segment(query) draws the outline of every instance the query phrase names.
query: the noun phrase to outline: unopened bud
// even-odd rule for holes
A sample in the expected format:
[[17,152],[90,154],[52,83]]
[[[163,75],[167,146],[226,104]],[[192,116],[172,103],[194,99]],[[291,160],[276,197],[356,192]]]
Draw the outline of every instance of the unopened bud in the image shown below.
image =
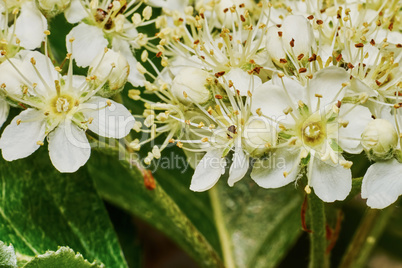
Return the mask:
[[271,149],[271,147],[276,146],[277,140],[277,132],[274,126],[271,125],[268,121],[264,120],[260,118],[251,118],[246,124],[243,135],[242,140],[243,138],[243,144],[246,151],[251,155],[255,157],[262,156],[263,154]]
[[393,157],[394,150],[398,143],[398,135],[394,127],[391,123],[386,120],[382,119],[375,119],[368,124],[364,130],[362,134],[362,139],[361,143],[369,158],[373,160],[385,160],[389,159]]
[[52,18],[61,13],[70,5],[71,0],[37,0],[33,2],[35,2],[39,10],[43,13],[46,18]]
[[174,96],[180,101],[185,104],[193,103],[197,103],[202,104],[208,101],[211,95],[209,90],[206,88],[207,82],[207,78],[209,77],[209,73],[203,70],[196,68],[190,67],[188,68],[182,69],[174,79],[172,85],[171,90]]
[[93,81],[96,87],[104,83],[103,88],[97,93],[100,95],[105,97],[109,97],[114,95],[122,90],[127,80],[130,71],[130,67],[126,59],[119,53],[112,50],[108,50],[108,51],[99,55],[94,59],[89,68],[89,75],[96,77]]

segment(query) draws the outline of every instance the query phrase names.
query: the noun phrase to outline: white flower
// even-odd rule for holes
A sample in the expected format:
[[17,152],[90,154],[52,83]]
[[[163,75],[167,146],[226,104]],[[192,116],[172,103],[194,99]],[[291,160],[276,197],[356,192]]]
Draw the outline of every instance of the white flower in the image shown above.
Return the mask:
[[0,4],[0,49],[2,53],[0,56],[0,62],[4,62],[5,58],[3,54],[6,53],[10,58],[16,55],[21,48],[29,49],[31,50],[40,47],[45,38],[45,30],[47,30],[47,21],[41,13],[36,7],[33,1],[20,1],[16,2],[2,1]]
[[[210,105],[207,111],[199,105],[198,106],[208,117],[213,122],[203,123],[206,126],[203,133],[195,129],[194,131],[201,139],[201,145],[199,151],[208,151],[196,167],[191,183],[190,189],[194,191],[204,191],[212,188],[225,171],[226,161],[227,154],[232,151],[232,163],[229,170],[228,186],[232,186],[244,177],[249,168],[250,157],[255,157],[260,156],[271,150],[271,147],[275,145],[277,140],[277,135],[276,131],[270,122],[266,119],[252,116],[250,109],[252,92],[254,92],[254,88],[250,82],[253,76],[248,75],[242,78],[246,81],[238,80],[238,85],[246,85],[249,93],[243,100],[240,94],[240,89],[232,89],[233,85],[225,80],[225,78],[220,79],[221,84],[217,82],[210,85],[210,89],[213,93],[216,104],[213,109]],[[194,141],[186,141],[182,139],[181,142],[196,142]],[[205,148],[205,144],[210,146]],[[219,91],[220,94],[215,94]]]
[[[282,129],[278,134],[284,141],[285,146],[278,145],[278,149],[273,157],[283,160],[284,164],[278,165],[270,169],[265,168],[264,160],[260,160],[254,167],[251,176],[259,185],[265,188],[277,188],[296,180],[299,173],[299,164],[307,165],[307,172],[308,186],[313,187],[318,197],[326,202],[332,202],[336,200],[343,200],[348,194],[351,188],[352,175],[350,170],[351,162],[344,160],[341,154],[342,150],[352,153],[361,153],[360,137],[366,124],[371,120],[371,114],[368,109],[359,105],[347,104],[340,105],[339,101],[344,97],[345,91],[343,84],[349,80],[349,74],[341,68],[329,67],[318,71],[304,88],[293,79],[286,77],[273,79],[273,84],[266,83],[256,89],[253,95],[253,103],[252,112],[261,113]],[[281,178],[277,174],[282,174]]]
[[[144,34],[139,34],[134,23],[129,21],[127,17],[132,15],[140,6],[134,6],[135,0],[128,3],[124,2],[114,1],[109,5],[109,1],[73,1],[65,13],[67,20],[71,23],[82,22],[74,27],[66,37],[67,47],[68,52],[73,53],[77,65],[81,67],[89,66],[96,57],[103,52],[105,47],[111,47],[111,49],[122,54],[126,59],[130,66],[130,73],[127,80],[134,86],[144,86],[144,76],[138,72],[136,67],[137,61],[133,54],[134,49],[138,49],[147,38]],[[73,37],[74,41],[72,47],[68,44]]]
[[38,52],[22,52],[18,57],[5,62],[0,67],[0,80],[4,83],[3,88],[9,98],[21,104],[26,109],[13,119],[11,123],[5,129],[0,139],[0,146],[4,159],[11,161],[29,156],[44,143],[44,138],[47,137],[50,158],[54,166],[61,172],[74,172],[86,163],[90,155],[90,145],[84,131],[88,129],[101,136],[113,138],[122,138],[126,136],[134,125],[134,119],[128,110],[122,105],[110,100],[93,95],[101,88],[94,88],[83,76],[73,76],[72,71],[72,65],[70,60],[69,72],[67,76],[63,77],[57,72],[49,59]]

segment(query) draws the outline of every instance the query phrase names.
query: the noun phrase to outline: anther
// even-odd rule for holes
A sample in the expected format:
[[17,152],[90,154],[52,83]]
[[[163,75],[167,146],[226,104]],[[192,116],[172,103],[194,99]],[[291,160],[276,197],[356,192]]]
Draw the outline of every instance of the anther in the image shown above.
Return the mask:
[[294,47],[295,40],[292,38],[292,39],[289,43],[291,47]]

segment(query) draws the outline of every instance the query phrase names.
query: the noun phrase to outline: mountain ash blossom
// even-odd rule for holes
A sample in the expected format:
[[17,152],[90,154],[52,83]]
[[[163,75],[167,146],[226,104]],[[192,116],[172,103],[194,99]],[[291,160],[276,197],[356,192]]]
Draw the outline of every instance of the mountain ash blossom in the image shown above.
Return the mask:
[[0,65],[0,77],[2,93],[13,102],[24,108],[5,129],[0,139],[0,146],[4,160],[11,161],[29,156],[41,146],[45,144],[43,139],[47,138],[50,159],[55,167],[61,172],[74,172],[86,163],[90,155],[90,145],[86,136],[86,131],[89,130],[101,136],[112,138],[122,138],[126,136],[134,125],[134,119],[128,110],[122,105],[113,101],[95,95],[102,85],[95,87],[89,78],[82,76],[73,75],[71,60],[67,76],[62,76],[59,72],[60,68],[54,67],[49,58],[38,52],[23,51],[14,58],[7,61]]
[[[130,73],[127,80],[134,86],[144,86],[144,78],[142,74],[137,71],[137,61],[134,56],[134,50],[139,48],[148,42],[148,37],[137,31],[137,27],[146,25],[152,14],[152,8],[148,6],[143,10],[142,16],[136,12],[143,2],[129,1],[124,0],[109,2],[111,1],[87,1],[73,0],[70,6],[65,12],[66,19],[71,23],[80,23],[74,27],[66,37],[67,48],[70,53],[73,52],[74,58],[78,66],[83,67],[89,66],[96,57],[101,54],[105,47],[110,47],[113,51],[121,53],[126,59],[130,66]],[[71,38],[76,39],[72,47],[68,44]]]
[[[17,54],[19,50],[24,49],[32,50],[40,47],[45,38],[45,30],[47,30],[47,21],[40,11],[36,7],[34,1],[0,1],[0,50],[5,51],[10,58]],[[2,54],[0,57],[0,62],[6,60]]]
[[349,79],[349,75],[345,70],[335,67],[330,67],[319,70],[304,88],[297,81],[281,75],[271,83],[267,82],[254,90],[252,112],[262,115],[269,119],[281,129],[278,135],[287,146],[277,149],[275,158],[281,157],[285,159],[286,165],[267,170],[262,163],[269,160],[261,160],[255,164],[251,177],[256,183],[265,188],[275,188],[283,186],[298,179],[301,164],[307,166],[307,183],[306,192],[310,192],[311,186],[319,198],[326,202],[345,199],[351,189],[352,175],[350,169],[352,162],[345,160],[340,153],[344,151],[355,154],[361,152],[363,148],[360,144],[360,137],[366,124],[372,120],[370,110],[358,104],[341,103],[341,101],[345,95],[345,84]]

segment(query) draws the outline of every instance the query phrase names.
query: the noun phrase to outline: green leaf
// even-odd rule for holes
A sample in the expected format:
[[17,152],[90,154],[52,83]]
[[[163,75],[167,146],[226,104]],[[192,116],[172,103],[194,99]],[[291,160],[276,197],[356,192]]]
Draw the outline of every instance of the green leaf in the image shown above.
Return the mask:
[[17,268],[17,260],[13,246],[11,244],[8,246],[1,241],[0,242],[0,267],[5,268]]
[[60,247],[56,252],[52,251],[49,251],[44,254],[38,256],[33,259],[24,266],[24,268],[62,268],[60,267],[67,268],[100,268],[105,266],[99,265],[95,263],[90,263],[86,260],[85,260],[81,254],[75,254],[73,250],[67,247]]
[[[188,189],[193,170],[181,171],[186,168],[169,169],[173,164],[165,165],[161,162],[157,163],[157,169],[155,173],[156,187],[153,191],[145,188],[143,175],[136,165],[130,166],[125,159],[119,161],[115,149],[103,147],[98,154],[93,154],[88,166],[96,184],[97,189],[106,200],[143,219],[172,238],[202,266],[215,267],[222,265],[217,256],[223,255],[225,259],[229,258],[236,267],[276,267],[290,248],[294,244],[301,233],[301,222],[300,215],[302,200],[294,185],[273,190],[264,189],[255,184],[250,178],[245,178],[233,187],[229,187],[226,182],[227,178],[221,178],[220,183],[208,192],[195,193]],[[175,157],[167,157],[166,161],[181,161],[182,154]],[[225,266],[229,268],[234,267],[225,262]],[[164,155],[169,155],[170,151],[166,150]],[[109,180],[110,176],[114,176],[114,180]],[[217,193],[214,198],[213,191]]]
[[97,260],[110,267],[127,267],[118,242],[116,235],[110,222],[102,201],[99,197],[85,169],[72,174],[61,174],[52,166],[46,149],[42,148],[27,159],[10,162],[0,161],[0,237],[6,243],[12,243],[17,250],[17,256],[22,256],[24,260],[44,253],[48,250],[57,250],[58,246],[68,246],[80,252],[90,260]]
[[[226,241],[226,247],[232,251],[232,256],[235,267],[242,268],[252,267],[256,268],[261,267],[265,268],[272,267],[276,267],[296,241],[301,233],[301,220],[300,215],[302,200],[293,184],[279,189],[264,189],[255,184],[251,179],[246,177],[232,187],[228,187],[226,181],[222,177],[215,189],[210,190],[215,210],[222,214],[220,220],[217,216],[217,221],[221,220],[225,229],[227,230],[228,237],[222,237],[221,240]],[[216,191],[215,199],[213,192]]]
[[[137,165],[130,165],[128,161],[119,159],[115,148],[98,148],[99,152],[93,151],[92,156],[88,164],[88,168],[96,184],[98,190],[102,197],[111,203],[141,218],[163,232],[174,240],[179,245],[202,266],[207,267],[222,267],[222,263],[219,256],[215,250],[199,229],[212,230],[212,234],[217,235],[210,216],[205,215],[206,211],[201,200],[197,199],[194,193],[194,198],[185,199],[179,186],[177,190],[177,203],[172,197],[167,194],[162,185],[157,182],[155,189],[151,190],[147,188],[144,184],[143,170],[140,170]],[[195,222],[191,220],[182,210],[180,205],[193,210],[192,220],[197,218],[202,222],[199,226],[205,226],[198,228],[195,226]],[[161,178],[164,182],[173,183],[174,181],[172,177]]]

